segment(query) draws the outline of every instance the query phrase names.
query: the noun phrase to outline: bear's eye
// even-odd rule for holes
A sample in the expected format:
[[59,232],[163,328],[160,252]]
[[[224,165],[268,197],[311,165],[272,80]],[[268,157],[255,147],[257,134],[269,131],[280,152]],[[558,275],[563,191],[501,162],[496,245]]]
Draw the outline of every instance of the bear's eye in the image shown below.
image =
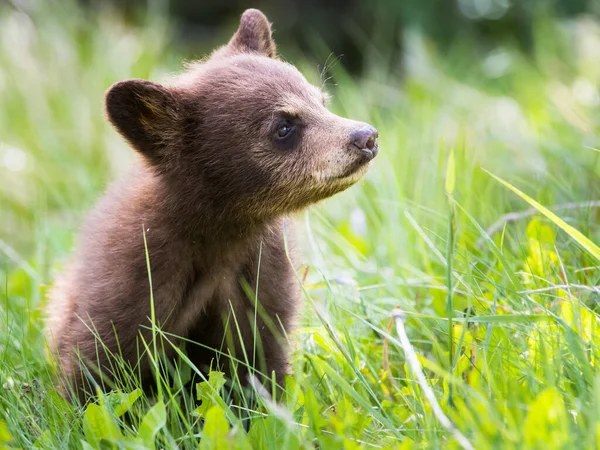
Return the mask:
[[294,128],[295,127],[291,124],[287,122],[281,124],[277,130],[276,134],[278,139],[284,139],[289,136],[292,132]]

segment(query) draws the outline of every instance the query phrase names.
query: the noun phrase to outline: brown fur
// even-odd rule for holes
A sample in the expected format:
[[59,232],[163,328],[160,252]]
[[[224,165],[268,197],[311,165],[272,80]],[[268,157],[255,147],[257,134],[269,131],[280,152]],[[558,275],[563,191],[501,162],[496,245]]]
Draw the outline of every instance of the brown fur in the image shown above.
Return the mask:
[[[214,52],[207,60],[190,65],[185,72],[164,85],[142,80],[117,82],[106,94],[106,110],[109,120],[141,156],[134,168],[105,194],[84,225],[72,263],[57,282],[48,307],[48,340],[52,351],[60,360],[66,386],[85,387],[83,366],[96,367],[109,379],[114,378],[109,358],[94,333],[108,350],[137,365],[142,339],[151,346],[151,327],[150,286],[144,240],[145,231],[151,273],[156,322],[164,332],[198,342],[205,347],[187,345],[188,358],[204,371],[216,356],[207,346],[244,361],[246,355],[252,365],[269,376],[273,370],[279,383],[288,369],[285,334],[291,329],[301,296],[284,248],[284,217],[350,186],[363,175],[376,151],[376,131],[366,124],[338,117],[324,108],[324,93],[307,82],[294,67],[276,58],[269,22],[261,12],[250,9],[243,14],[239,28],[228,45]],[[255,292],[258,278],[257,346],[261,354],[254,360],[254,296],[243,291],[246,284]],[[151,377],[147,358],[140,359],[138,368],[143,379]],[[285,123],[294,129],[285,139],[276,136]],[[235,369],[223,357],[221,367],[230,372]],[[245,370],[238,365],[237,373],[243,381]],[[239,324],[239,335],[233,321],[232,313]],[[167,354],[174,354],[167,344]]]

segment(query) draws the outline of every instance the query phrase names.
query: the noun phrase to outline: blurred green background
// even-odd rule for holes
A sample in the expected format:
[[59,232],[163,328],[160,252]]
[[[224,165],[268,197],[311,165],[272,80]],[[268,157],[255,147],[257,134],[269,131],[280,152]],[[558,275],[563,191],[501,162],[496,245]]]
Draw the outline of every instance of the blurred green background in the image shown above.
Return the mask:
[[[304,1],[136,1],[15,0],[0,3],[0,369],[0,448],[77,448],[86,445],[96,448],[217,448],[214,439],[226,448],[457,448],[457,443],[437,419],[410,371],[389,315],[397,305],[407,313],[407,331],[443,410],[476,448],[600,448],[599,301],[600,269],[594,250],[580,245],[485,171],[498,175],[555,212],[593,242],[600,243],[600,90],[600,3],[592,0]],[[205,417],[184,393],[174,389],[164,405],[144,396],[132,401],[115,394],[86,409],[66,404],[55,392],[51,369],[44,355],[42,308],[48,288],[69,257],[81,219],[113,179],[128,168],[133,153],[103,117],[103,94],[112,83],[132,76],[160,81],[229,39],[245,7],[261,7],[273,23],[280,54],[332,95],[335,113],[374,124],[380,132],[380,153],[365,179],[345,192],[296,217],[307,271],[304,314],[294,337],[294,375],[287,385],[286,414],[266,403],[245,412],[215,401],[228,420],[206,428],[227,431],[202,442]]]

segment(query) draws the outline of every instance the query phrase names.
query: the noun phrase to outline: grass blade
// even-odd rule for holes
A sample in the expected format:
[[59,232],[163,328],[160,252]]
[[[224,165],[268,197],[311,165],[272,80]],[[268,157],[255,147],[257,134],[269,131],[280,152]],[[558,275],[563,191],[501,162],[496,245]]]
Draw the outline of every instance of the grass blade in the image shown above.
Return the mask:
[[600,248],[578,230],[571,226],[547,208],[542,205],[509,183],[505,181],[488,171],[484,169],[486,172],[499,182],[512,191],[536,209],[564,231],[600,262]]

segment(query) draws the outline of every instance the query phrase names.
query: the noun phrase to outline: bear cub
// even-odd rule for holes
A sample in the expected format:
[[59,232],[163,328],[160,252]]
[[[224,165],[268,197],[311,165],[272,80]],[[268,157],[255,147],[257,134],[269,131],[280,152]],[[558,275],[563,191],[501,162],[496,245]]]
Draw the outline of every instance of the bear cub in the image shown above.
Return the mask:
[[158,347],[167,358],[176,356],[180,347],[199,371],[218,368],[245,384],[251,372],[281,384],[288,369],[287,338],[302,296],[285,244],[290,228],[284,217],[348,188],[363,176],[378,150],[376,129],[367,124],[339,117],[326,109],[327,95],[307,81],[294,66],[278,58],[268,20],[258,9],[244,11],[239,27],[227,45],[213,52],[207,59],[187,65],[186,70],[163,84],[136,79],[116,83],[106,93],[106,113],[109,121],[139,155],[134,167],[108,190],[84,223],[73,258],[55,285],[47,309],[47,341],[59,364],[61,387],[66,397],[86,400],[98,388],[112,388],[119,375],[113,358],[118,355],[147,383],[154,381],[151,360],[146,354],[154,347],[152,319],[162,333]]

